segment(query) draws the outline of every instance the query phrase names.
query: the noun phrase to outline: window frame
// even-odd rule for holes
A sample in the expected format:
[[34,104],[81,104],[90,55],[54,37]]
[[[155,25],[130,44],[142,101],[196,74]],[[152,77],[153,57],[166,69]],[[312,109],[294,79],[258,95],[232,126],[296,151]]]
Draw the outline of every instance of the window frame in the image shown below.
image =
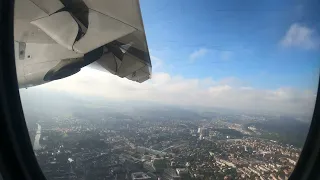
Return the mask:
[[[33,150],[24,116],[20,98],[15,65],[14,50],[13,27],[13,23],[14,1],[10,0],[2,0],[0,3],[0,72],[0,99],[1,103],[0,108],[0,170],[4,179],[35,179],[44,180],[46,179],[38,163]],[[320,110],[319,85],[314,112],[308,135],[296,166],[289,179],[315,179],[319,178],[318,166],[320,162],[319,158],[320,142],[320,120],[319,116]]]

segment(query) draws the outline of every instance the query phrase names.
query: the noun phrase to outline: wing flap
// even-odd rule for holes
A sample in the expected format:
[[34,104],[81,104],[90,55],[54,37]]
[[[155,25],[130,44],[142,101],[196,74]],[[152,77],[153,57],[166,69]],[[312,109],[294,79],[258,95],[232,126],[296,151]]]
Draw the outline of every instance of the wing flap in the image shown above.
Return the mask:
[[39,7],[45,12],[50,15],[54,13],[60,9],[61,9],[65,6],[58,0],[30,0]]
[[146,43],[146,39],[143,32],[139,31],[136,31],[128,35],[122,37],[117,40],[118,41],[124,44],[131,43],[131,46],[140,50],[143,51],[147,52],[148,50],[147,44]]
[[87,5],[89,9],[92,9],[110,17],[111,17],[131,26],[141,31],[145,31],[144,30],[140,13],[140,9],[139,4],[137,0],[84,0],[85,4]]
[[46,44],[30,43],[26,43],[25,56],[22,60],[26,63],[23,64],[28,65],[35,64],[50,61],[75,58],[83,57],[83,54],[76,53],[72,51],[70,51],[62,46],[58,44]]
[[74,19],[70,14],[69,12],[63,11],[54,14],[50,16],[39,19],[31,22],[31,24],[34,24],[44,32],[58,43],[68,49],[72,51],[72,47],[78,34],[78,32],[79,28],[77,23]]
[[70,14],[69,12],[63,11],[54,14],[50,16],[33,21],[30,23],[35,25],[38,27],[44,32],[58,43],[68,49],[72,51],[72,46],[75,41],[78,34],[79,28],[77,23]]
[[138,82],[140,83],[145,81],[145,80],[149,79],[151,75],[150,74],[149,68],[146,66],[145,66],[140,69],[134,72],[127,76],[126,77],[127,79]]
[[98,12],[91,10],[89,10],[89,23],[88,28],[85,35],[78,41],[74,44],[74,47],[73,47],[76,52],[82,53],[86,53],[98,47],[102,46],[119,38],[133,32],[135,29],[125,24],[110,17],[104,15]]
[[33,43],[37,43],[52,44],[57,42],[53,40],[53,39],[44,32],[35,26],[26,21],[20,20],[15,20],[14,23],[14,40],[20,42]]
[[97,63],[105,69],[109,71],[110,73],[115,74],[116,74],[118,67],[116,60],[116,57],[111,53],[107,53],[109,54],[104,54],[101,58],[96,61]]
[[29,22],[33,20],[42,18],[47,16],[49,15],[45,12],[35,4],[32,2],[28,0],[16,0],[15,3],[15,8],[14,19],[29,21]]

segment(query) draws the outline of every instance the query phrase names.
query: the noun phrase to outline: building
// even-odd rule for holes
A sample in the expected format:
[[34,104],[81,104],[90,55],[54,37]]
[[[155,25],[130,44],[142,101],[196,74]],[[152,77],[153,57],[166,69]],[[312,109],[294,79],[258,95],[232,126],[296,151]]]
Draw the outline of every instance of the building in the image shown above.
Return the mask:
[[143,164],[143,168],[150,172],[156,172],[156,170],[151,161],[145,161]]
[[291,164],[296,165],[296,161],[293,160],[289,158],[286,159],[291,163]]
[[171,168],[168,168],[164,170],[163,177],[164,180],[181,180],[181,177],[178,175],[176,170]]
[[136,149],[137,152],[145,154],[146,153],[152,154],[155,155],[164,156],[168,154],[165,152],[160,151],[144,147],[140,146],[137,146]]
[[151,180],[152,178],[147,174],[143,172],[134,172],[136,173],[132,173],[131,176],[132,180]]
[[199,127],[197,132],[200,133],[201,133],[201,128]]
[[176,168],[176,171],[178,175],[179,175],[181,179],[186,180],[191,180],[191,177],[187,168]]
[[209,135],[209,129],[205,128],[202,128],[201,131],[201,135],[204,137],[208,137]]
[[200,140],[204,139],[203,138],[202,134],[200,134],[199,139]]
[[179,176],[184,174],[188,174],[188,169],[184,168],[176,168],[176,171]]
[[[203,139],[203,136],[204,137],[208,137],[209,135],[209,129],[205,128],[198,128],[198,132],[200,136],[199,139]],[[200,138],[201,136],[202,138]]]

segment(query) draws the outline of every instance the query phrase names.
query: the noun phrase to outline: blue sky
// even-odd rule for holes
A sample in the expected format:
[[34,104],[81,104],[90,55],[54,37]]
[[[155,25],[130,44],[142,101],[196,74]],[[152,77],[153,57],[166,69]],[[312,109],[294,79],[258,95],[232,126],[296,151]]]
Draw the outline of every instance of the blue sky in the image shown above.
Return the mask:
[[140,3],[149,47],[152,55],[162,60],[165,65],[161,70],[173,75],[178,75],[188,78],[206,78],[221,79],[229,77],[235,78],[247,85],[255,88],[268,89],[273,89],[281,87],[289,87],[299,89],[310,89],[315,90],[320,66],[320,17],[317,13],[320,8],[320,2],[314,1],[291,0],[287,1],[268,0],[263,2],[251,0],[239,1],[183,1],[179,0],[169,1],[141,0]]

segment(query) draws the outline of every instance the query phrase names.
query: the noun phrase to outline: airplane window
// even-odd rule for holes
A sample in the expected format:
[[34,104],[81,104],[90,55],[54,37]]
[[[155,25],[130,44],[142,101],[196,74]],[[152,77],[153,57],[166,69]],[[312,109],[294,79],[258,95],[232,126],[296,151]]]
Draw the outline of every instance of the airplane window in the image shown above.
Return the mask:
[[317,0],[303,1],[257,1],[249,0],[233,2],[223,1],[198,1],[98,0],[94,1],[86,0],[77,1],[61,0],[15,0],[14,32],[16,69],[24,113],[35,155],[41,168],[47,179],[119,180],[166,179],[182,180],[195,179],[288,179],[298,160],[308,132],[314,108],[320,68],[320,18],[319,14],[320,4]]

